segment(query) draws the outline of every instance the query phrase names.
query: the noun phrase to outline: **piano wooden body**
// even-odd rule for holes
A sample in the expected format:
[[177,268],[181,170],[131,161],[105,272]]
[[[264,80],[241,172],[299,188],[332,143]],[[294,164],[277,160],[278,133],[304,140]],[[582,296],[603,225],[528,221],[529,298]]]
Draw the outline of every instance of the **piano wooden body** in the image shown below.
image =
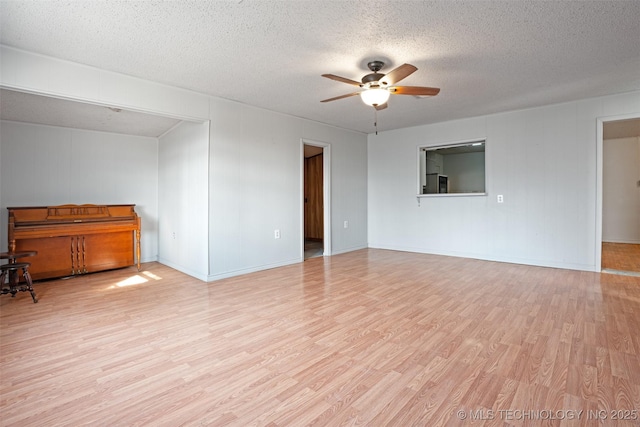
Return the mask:
[[30,272],[33,280],[76,275],[136,265],[140,270],[140,240],[141,220],[134,210],[135,205],[66,205],[43,207],[9,207],[8,234],[8,248],[10,252],[26,250],[36,250],[38,255],[22,260],[31,263]]

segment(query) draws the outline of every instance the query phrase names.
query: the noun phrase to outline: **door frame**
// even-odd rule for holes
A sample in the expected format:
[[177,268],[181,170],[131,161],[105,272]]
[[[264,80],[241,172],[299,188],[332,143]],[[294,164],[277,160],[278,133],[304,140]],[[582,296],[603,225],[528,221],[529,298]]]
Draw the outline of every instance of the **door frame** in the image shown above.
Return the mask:
[[300,243],[300,257],[304,260],[304,205],[304,146],[309,145],[323,148],[323,256],[331,256],[331,190],[331,144],[324,142],[301,138],[300,145],[300,204],[299,202],[300,210],[301,236]]
[[630,119],[640,119],[640,114],[636,113],[597,118],[596,154],[596,226],[595,259],[595,272],[602,272],[602,242],[603,220],[603,168],[604,142],[603,135],[604,123]]

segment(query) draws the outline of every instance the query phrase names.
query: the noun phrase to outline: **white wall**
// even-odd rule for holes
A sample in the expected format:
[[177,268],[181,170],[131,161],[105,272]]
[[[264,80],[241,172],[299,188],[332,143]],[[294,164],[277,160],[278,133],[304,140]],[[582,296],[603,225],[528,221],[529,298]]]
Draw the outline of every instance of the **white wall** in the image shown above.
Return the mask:
[[[369,178],[368,182],[369,242],[370,247],[404,250],[573,269],[596,270],[596,158],[597,118],[640,112],[640,91],[526,110],[379,133],[368,137]],[[429,197],[418,202],[416,197],[417,147],[486,138],[486,178],[487,196]],[[499,194],[504,195],[504,204],[498,204],[495,197]]]
[[157,139],[153,138],[6,121],[0,121],[0,193],[2,197],[0,203],[3,227],[0,228],[0,243],[5,251],[7,247],[7,206],[43,206],[65,204],[136,204],[136,211],[142,218],[141,257],[143,262],[157,260],[157,226],[158,218],[157,195],[158,191],[157,172]]
[[209,122],[199,123],[183,122],[159,138],[158,181],[159,193],[159,220],[158,224],[159,246],[158,250],[160,262],[203,280],[207,280],[208,272],[208,174]]
[[[332,254],[367,247],[367,139],[365,135],[218,99],[197,93],[0,45],[0,87],[152,113],[193,121],[211,121],[209,144],[208,208],[209,280],[291,263],[302,260],[302,138],[331,144],[331,187]],[[191,139],[189,151],[173,161],[166,156],[178,147],[181,136],[167,135],[162,148],[162,171],[158,170],[158,150],[156,141],[153,174],[150,169],[143,179],[157,181],[159,172],[163,190],[173,172],[180,177],[180,183],[173,185],[163,194],[162,233],[172,230],[187,213],[169,211],[165,201],[174,196],[200,201],[201,187],[191,191],[190,180],[202,171],[202,159],[197,153],[204,153],[203,146]],[[195,236],[192,228],[177,233],[178,247],[166,245],[162,238],[162,256],[170,263],[201,278],[203,260],[192,257],[193,265],[182,257],[181,248],[189,250],[189,241],[193,236],[197,248],[202,248],[202,235]],[[113,164],[100,163],[102,168],[120,170],[125,166],[134,170],[138,165],[112,158]],[[84,193],[76,193],[74,189],[64,195],[77,197],[63,202],[88,202]],[[8,155],[0,154],[3,164],[18,161],[15,152]],[[145,222],[159,229],[160,218],[154,214]],[[3,168],[0,193],[4,201],[6,184]],[[153,249],[147,252],[157,255],[158,241],[154,233]],[[275,229],[281,229],[282,239],[275,240],[272,234]],[[187,170],[186,161],[196,164],[194,171]],[[199,132],[195,130],[176,129],[178,133]],[[350,221],[348,230],[341,227],[345,220]],[[41,195],[37,189],[33,189],[35,199]],[[135,195],[124,192],[122,197],[131,198]],[[171,217],[165,223],[164,211]],[[194,224],[200,225],[200,212]],[[89,150],[87,160],[96,153]],[[157,186],[152,194],[157,197]]]
[[[302,261],[302,167],[303,163],[302,138],[331,144],[331,188],[332,254],[367,247],[366,177],[367,173],[366,136],[305,120],[219,99],[211,99],[210,190],[210,280]],[[281,230],[281,239],[274,239],[275,229]],[[344,229],[342,225],[345,220],[349,220],[349,229]]]
[[640,243],[640,189],[638,185],[640,178],[640,137],[605,140],[603,146],[603,241],[622,243]]

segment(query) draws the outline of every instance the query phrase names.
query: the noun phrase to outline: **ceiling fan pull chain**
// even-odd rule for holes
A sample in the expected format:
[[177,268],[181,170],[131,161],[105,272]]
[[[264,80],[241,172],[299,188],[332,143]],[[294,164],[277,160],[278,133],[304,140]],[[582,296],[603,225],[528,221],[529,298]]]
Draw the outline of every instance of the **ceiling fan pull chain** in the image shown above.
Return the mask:
[[375,134],[378,135],[377,126],[377,109],[374,108],[374,120]]

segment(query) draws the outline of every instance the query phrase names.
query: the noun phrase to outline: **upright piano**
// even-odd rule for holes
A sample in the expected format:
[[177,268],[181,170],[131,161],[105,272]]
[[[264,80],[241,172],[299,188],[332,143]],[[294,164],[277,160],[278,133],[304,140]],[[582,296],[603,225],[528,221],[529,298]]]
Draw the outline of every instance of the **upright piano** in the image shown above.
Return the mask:
[[65,205],[42,207],[8,207],[9,214],[8,225],[8,251],[36,250],[37,255],[24,260],[31,263],[30,272],[34,280],[76,275],[136,265],[140,270],[140,240],[141,220],[134,210],[135,204],[125,205]]

